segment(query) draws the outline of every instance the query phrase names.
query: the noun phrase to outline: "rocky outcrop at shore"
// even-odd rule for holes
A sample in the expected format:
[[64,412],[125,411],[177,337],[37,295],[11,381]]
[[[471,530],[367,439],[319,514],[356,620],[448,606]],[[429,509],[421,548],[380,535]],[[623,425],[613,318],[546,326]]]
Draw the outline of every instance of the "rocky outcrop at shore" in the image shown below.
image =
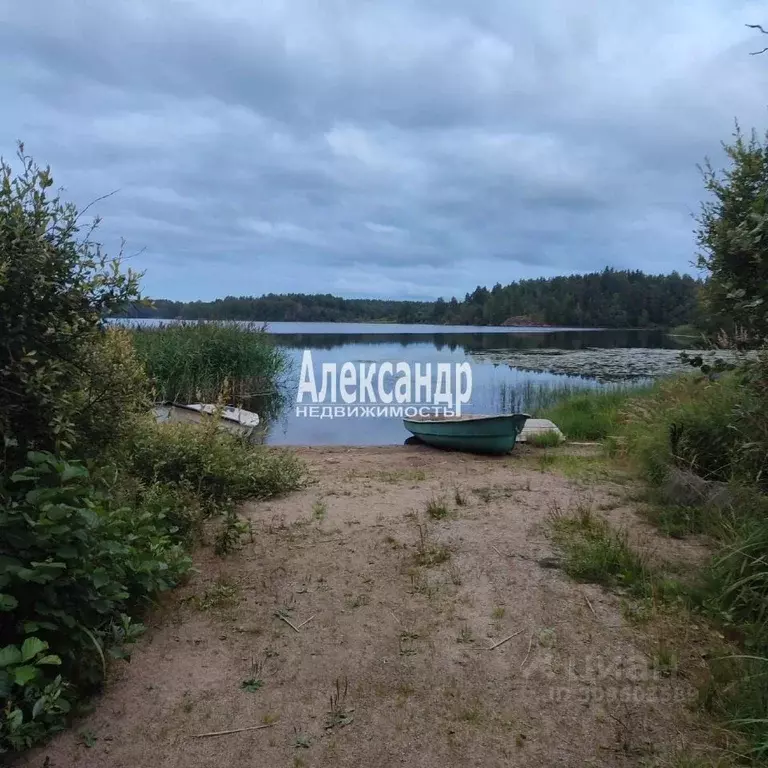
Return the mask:
[[540,327],[545,328],[556,327],[551,324],[540,322],[528,316],[514,316],[506,319],[501,325],[505,327]]

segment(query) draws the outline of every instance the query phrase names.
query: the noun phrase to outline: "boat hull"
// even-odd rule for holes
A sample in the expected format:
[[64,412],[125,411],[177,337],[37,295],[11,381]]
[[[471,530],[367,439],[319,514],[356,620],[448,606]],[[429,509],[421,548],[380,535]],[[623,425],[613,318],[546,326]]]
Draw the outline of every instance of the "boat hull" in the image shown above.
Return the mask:
[[518,435],[529,417],[526,413],[497,416],[448,418],[440,419],[404,419],[405,428],[424,443],[443,449],[490,454],[505,454],[513,449]]

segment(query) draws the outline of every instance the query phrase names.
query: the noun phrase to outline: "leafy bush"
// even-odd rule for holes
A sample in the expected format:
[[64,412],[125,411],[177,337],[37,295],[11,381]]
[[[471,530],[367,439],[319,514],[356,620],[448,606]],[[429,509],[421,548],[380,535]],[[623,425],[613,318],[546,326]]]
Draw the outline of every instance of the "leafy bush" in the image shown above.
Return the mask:
[[727,324],[743,327],[755,342],[764,342],[768,337],[768,136],[760,141],[754,131],[747,140],[737,126],[733,143],[723,145],[731,167],[716,172],[708,162],[704,169],[705,186],[713,198],[703,203],[699,223],[698,240],[702,250],[699,256],[699,266],[710,273],[705,292],[708,307],[714,316]]
[[124,329],[110,327],[85,346],[79,359],[80,369],[72,395],[72,422],[79,454],[104,458],[105,453],[121,449],[151,408],[151,402],[149,381],[143,364],[136,354],[130,333]]
[[243,438],[219,429],[215,419],[210,419],[204,425],[180,424],[146,424],[136,438],[132,448],[132,472],[146,483],[158,482],[189,490],[197,495],[212,509],[219,505],[251,498],[267,498],[296,489],[302,484],[305,474],[304,464],[291,452],[251,445]]
[[[106,651],[120,656],[122,644],[134,640],[138,630],[127,616],[153,595],[175,585],[192,564],[174,537],[174,529],[159,508],[128,508],[115,505],[94,482],[84,464],[65,461],[43,453],[29,453],[29,465],[13,474],[0,489],[0,565],[0,611],[4,612],[0,632],[0,696],[5,702],[0,721],[0,750],[19,749],[53,728],[61,727],[72,700],[101,681],[106,671]],[[55,677],[49,670],[55,664]]]
[[734,427],[738,434],[739,440],[736,445],[735,460],[739,478],[743,481],[756,484],[763,492],[768,492],[768,348],[761,350],[757,357],[745,364],[740,374],[741,394],[734,406]]
[[66,717],[71,709],[71,704],[65,694],[69,686],[65,683],[60,675],[56,675],[50,682],[46,682],[48,665],[58,667],[62,660],[54,654],[47,654],[48,644],[35,636],[25,638],[21,646],[11,645],[0,648],[0,695],[6,702],[0,726],[0,754],[13,750],[21,750],[31,745],[45,735],[61,730]]
[[649,479],[655,483],[663,482],[670,466],[677,465],[712,480],[730,480],[734,471],[734,453],[738,448],[739,434],[734,425],[734,410],[740,396],[739,384],[732,375],[712,382],[707,377],[676,377],[662,382],[646,397],[629,400],[622,410],[622,433],[627,439],[628,451],[640,464]]
[[[186,385],[189,392],[220,395],[227,376],[234,384],[230,394],[252,393],[252,387],[271,387],[285,359],[261,334],[234,327],[193,326],[154,336],[106,327],[104,319],[138,297],[138,276],[120,271],[120,259],[109,260],[90,238],[95,226],[79,233],[80,212],[47,192],[53,183],[49,171],[38,168],[21,150],[21,174],[14,178],[9,165],[0,164],[0,484],[0,753],[19,751],[63,728],[77,701],[105,679],[108,657],[122,657],[144,628],[132,620],[156,594],[175,586],[192,564],[183,546],[194,534],[205,511],[225,511],[225,527],[216,544],[222,553],[236,545],[243,529],[232,503],[249,496],[264,497],[297,487],[304,475],[301,463],[288,453],[259,449],[220,431],[214,419],[201,429],[190,425],[157,426],[149,414],[151,391],[144,360],[159,365],[152,371],[172,398]],[[136,351],[134,340],[141,338],[162,342],[171,357],[169,367],[150,343]]]
[[135,348],[146,366],[160,399],[174,402],[215,402],[221,397],[230,402],[247,402],[257,396],[274,393],[277,378],[285,371],[287,361],[283,351],[274,345],[270,336],[259,327],[248,323],[200,323],[169,324],[153,327],[134,327],[133,334]]
[[4,463],[11,469],[22,464],[29,448],[43,450],[70,449],[77,438],[72,418],[83,369],[82,354],[100,335],[104,318],[138,296],[138,277],[132,271],[120,272],[120,260],[109,260],[91,238],[93,226],[81,233],[81,219],[76,207],[48,193],[54,182],[48,169],[39,169],[20,147],[21,172],[15,177],[11,166],[0,160],[0,339],[0,436],[5,444]]
[[709,377],[683,377],[663,383],[652,397],[627,403],[623,431],[627,438],[627,448],[652,482],[661,483],[674,464],[711,480],[728,481],[728,504],[723,508],[698,507],[674,511],[674,516],[687,515],[716,542],[718,548],[693,595],[696,606],[730,631],[744,645],[744,653],[710,662],[710,681],[704,694],[706,706],[746,734],[756,756],[768,757],[768,574],[768,498],[765,493],[768,456],[768,369],[764,352],[758,359],[712,381]]

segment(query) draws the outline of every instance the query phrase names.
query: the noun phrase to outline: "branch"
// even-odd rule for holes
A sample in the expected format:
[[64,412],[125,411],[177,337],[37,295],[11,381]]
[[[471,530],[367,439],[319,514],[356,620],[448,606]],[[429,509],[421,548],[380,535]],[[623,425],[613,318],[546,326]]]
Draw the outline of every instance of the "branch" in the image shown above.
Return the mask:
[[107,199],[120,192],[121,191],[119,188],[100,196],[96,198],[90,202],[81,210],[78,213],[77,219],[84,215],[92,206],[106,199]]
[[[758,24],[746,24],[745,26],[752,29],[757,29],[763,34],[768,34],[768,30],[764,29],[762,25]],[[766,47],[759,51],[752,52],[749,54],[753,56],[760,55],[768,51],[768,47]]]

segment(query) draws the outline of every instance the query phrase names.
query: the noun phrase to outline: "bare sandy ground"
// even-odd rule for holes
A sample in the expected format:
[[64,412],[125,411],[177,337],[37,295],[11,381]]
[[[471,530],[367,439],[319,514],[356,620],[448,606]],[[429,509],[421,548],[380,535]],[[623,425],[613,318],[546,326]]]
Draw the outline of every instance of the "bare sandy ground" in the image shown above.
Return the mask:
[[[625,488],[607,481],[585,485],[540,467],[534,449],[519,448],[508,458],[484,458],[414,447],[301,449],[314,477],[307,489],[271,503],[245,505],[254,533],[240,551],[222,560],[205,547],[196,554],[198,573],[149,618],[150,627],[128,664],[119,664],[92,714],[21,763],[32,768],[89,768],[318,767],[463,766],[616,766],[665,765],[678,748],[692,749],[707,740],[707,728],[688,705],[695,692],[690,677],[653,671],[648,635],[623,618],[620,597],[595,586],[574,583],[557,566],[557,554],[548,536],[549,516],[586,504],[627,528],[659,557],[692,558],[690,547],[657,538],[622,501]],[[429,499],[445,498],[449,515],[434,520],[425,512]],[[219,736],[197,735],[259,725],[269,727]]]

